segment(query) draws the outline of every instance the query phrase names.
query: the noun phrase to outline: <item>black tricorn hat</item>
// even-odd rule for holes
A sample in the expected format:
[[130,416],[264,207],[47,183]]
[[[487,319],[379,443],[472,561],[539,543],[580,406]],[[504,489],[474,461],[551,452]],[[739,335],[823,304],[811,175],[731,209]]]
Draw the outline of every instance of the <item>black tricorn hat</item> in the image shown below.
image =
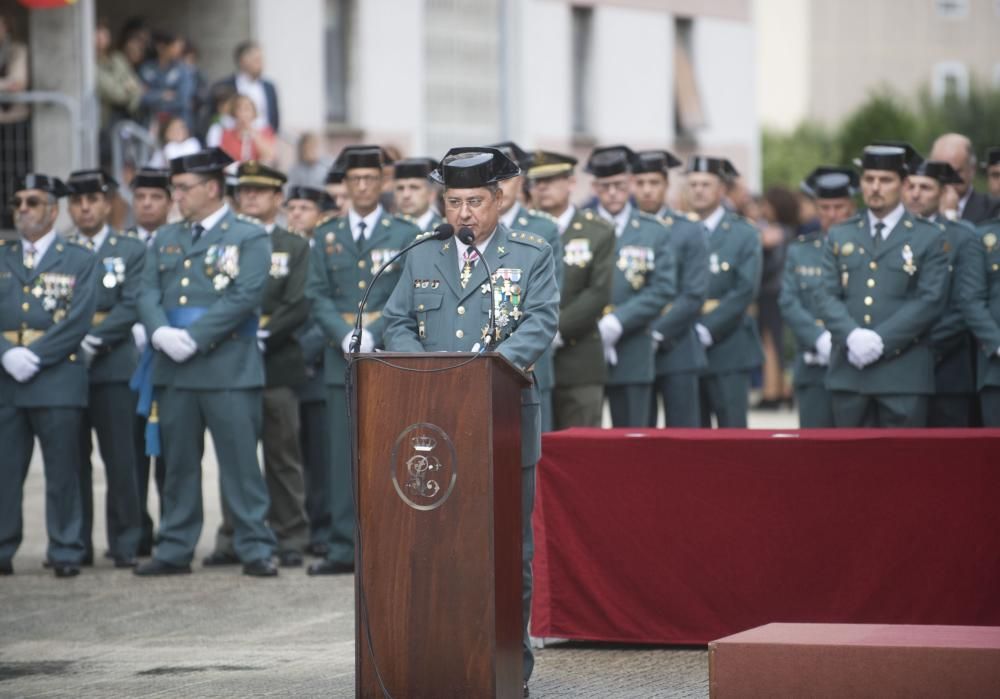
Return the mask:
[[635,157],[635,153],[624,144],[593,149],[584,170],[597,178],[608,177],[630,172],[632,163]]
[[280,189],[288,179],[285,174],[275,169],[264,165],[255,160],[251,160],[240,164],[236,172],[237,178],[236,187],[243,187],[271,188]]
[[867,146],[864,150],[861,158],[854,161],[856,166],[863,170],[882,170],[895,172],[904,178],[908,173],[908,164],[916,152],[911,148],[907,149],[907,144],[899,143],[894,145],[875,144]]
[[338,156],[331,170],[336,170],[345,174],[351,169],[358,168],[380,168],[392,164],[392,160],[382,147],[375,145],[356,145],[345,147]]
[[170,188],[170,173],[167,169],[147,168],[142,168],[136,174],[132,182],[132,190],[142,187],[147,188],[157,188],[165,190],[169,192]]
[[856,193],[860,182],[856,170],[844,167],[828,166],[820,166],[813,170],[800,184],[801,191],[814,198],[823,199],[849,198]]
[[69,195],[71,190],[58,178],[38,173],[29,173],[18,179],[14,191],[35,190],[43,191],[57,198]]
[[190,173],[195,174],[213,174],[221,172],[234,161],[229,155],[219,148],[207,148],[192,154],[178,157],[170,160],[170,171],[171,175]]
[[394,163],[394,167],[393,176],[395,180],[414,178],[426,179],[437,165],[437,161],[431,158],[425,157],[418,157],[399,160]]
[[689,160],[686,173],[702,172],[713,174],[726,181],[739,176],[739,173],[728,159],[708,156],[692,155]]
[[550,178],[560,176],[567,176],[571,174],[578,161],[574,156],[557,153],[552,151],[536,150],[530,156],[530,161],[528,166],[527,177],[534,180]]
[[634,174],[653,173],[657,173],[668,174],[670,169],[682,165],[682,162],[670,152],[666,150],[646,150],[635,152],[632,162],[632,171]]
[[986,150],[983,165],[984,169],[1000,164],[1000,145],[995,147],[991,147]]
[[75,171],[70,173],[66,182],[71,194],[102,193],[107,193],[116,188],[119,184],[102,169],[88,169]]
[[288,188],[285,198],[286,202],[297,199],[311,201],[317,204],[321,211],[325,211],[336,207],[335,199],[324,190],[307,186],[293,185]]
[[909,175],[928,177],[937,180],[941,185],[952,184],[961,184],[964,182],[958,173],[949,163],[942,161],[926,160],[922,160],[918,162],[911,162],[909,166]]
[[339,184],[343,182],[346,175],[342,170],[339,170],[334,164],[329,170],[325,179],[325,184]]
[[516,143],[512,141],[503,141],[503,142],[492,144],[488,147],[496,148],[514,162],[524,171],[530,166],[531,160],[531,156]]
[[517,164],[498,149],[490,147],[457,147],[449,150],[435,170],[429,176],[431,180],[448,188],[467,189],[484,187],[519,175],[521,171]]

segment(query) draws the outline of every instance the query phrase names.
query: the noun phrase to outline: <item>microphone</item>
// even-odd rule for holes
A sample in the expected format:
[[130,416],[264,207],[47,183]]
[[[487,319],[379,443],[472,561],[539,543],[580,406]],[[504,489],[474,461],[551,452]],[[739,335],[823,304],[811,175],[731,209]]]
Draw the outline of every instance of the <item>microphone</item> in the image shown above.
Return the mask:
[[456,236],[460,241],[473,249],[477,254],[479,260],[483,263],[486,270],[490,289],[489,333],[485,339],[483,345],[483,352],[495,340],[496,330],[495,305],[495,288],[492,273],[483,253],[475,246],[475,237],[473,232],[469,227],[463,226],[458,231]]
[[419,237],[394,255],[377,270],[367,288],[359,306],[349,348],[351,353],[358,352],[361,344],[363,315],[368,297],[376,282],[386,269],[395,261],[407,252],[420,245],[431,240],[444,241],[454,236],[454,227],[448,223],[442,223],[437,227],[432,235],[424,237]]

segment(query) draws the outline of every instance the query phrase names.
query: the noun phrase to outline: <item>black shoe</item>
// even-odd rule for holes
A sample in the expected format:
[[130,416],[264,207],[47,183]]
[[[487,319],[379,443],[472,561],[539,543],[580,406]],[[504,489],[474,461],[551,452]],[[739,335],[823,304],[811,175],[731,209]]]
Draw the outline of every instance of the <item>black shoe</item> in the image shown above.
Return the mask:
[[141,542],[137,549],[137,557],[150,557],[152,554],[152,544],[145,542]]
[[59,563],[54,563],[52,569],[56,578],[68,578],[77,576],[80,572],[80,568],[77,564]]
[[322,575],[328,575],[349,574],[354,572],[354,565],[327,560],[323,560],[310,565],[307,570],[307,574],[311,576]]
[[237,565],[241,562],[236,555],[232,553],[215,551],[203,559],[202,565],[207,567],[228,566]]
[[523,697],[529,697],[530,695],[527,681],[526,680],[523,684]]
[[270,559],[260,559],[243,565],[243,574],[254,577],[273,577],[278,576],[278,569]]
[[133,573],[138,576],[164,576],[186,574],[192,573],[190,565],[174,565],[154,558],[149,561],[134,568]]
[[[80,567],[93,567],[93,552],[85,554],[78,565]],[[43,568],[48,569],[54,568],[56,564],[55,564],[50,560],[46,558],[43,562]]]
[[0,564],[0,576],[8,576],[14,574],[14,570],[11,561],[2,561]]
[[324,558],[329,550],[329,544],[317,542],[315,543],[310,543],[305,549],[307,554],[316,557]]
[[136,558],[129,556],[118,556],[113,558],[114,562],[114,567],[119,569],[134,568],[137,564]]
[[282,551],[277,554],[278,562],[281,567],[300,567],[303,565],[304,561],[303,555],[297,551],[292,551]]

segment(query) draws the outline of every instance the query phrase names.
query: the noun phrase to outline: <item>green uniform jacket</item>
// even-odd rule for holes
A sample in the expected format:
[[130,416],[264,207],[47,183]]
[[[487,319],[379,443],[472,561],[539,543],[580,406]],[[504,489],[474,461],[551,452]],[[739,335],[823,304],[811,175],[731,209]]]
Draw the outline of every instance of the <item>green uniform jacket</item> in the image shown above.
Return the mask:
[[972,250],[979,243],[974,226],[966,221],[934,221],[945,237],[949,276],[946,309],[931,329],[930,338],[935,360],[935,393],[960,395],[976,393],[976,383],[973,338],[966,323],[958,292],[960,280],[970,265],[975,265],[978,257]]
[[694,330],[706,297],[709,278],[707,241],[699,226],[679,214],[667,211],[665,216],[659,219],[667,229],[668,244],[676,265],[677,291],[658,319],[653,320],[651,329],[663,336],[655,357],[656,375],[661,375],[702,371],[707,365],[706,353]]
[[827,366],[805,363],[804,352],[815,352],[815,343],[825,330],[825,325],[820,316],[818,294],[822,285],[822,269],[825,235],[821,230],[816,232],[798,236],[788,246],[779,300],[779,304],[784,320],[794,335],[797,347],[794,369],[794,385],[799,386],[825,386]]
[[707,350],[708,367],[704,373],[715,374],[749,370],[760,366],[763,359],[756,323],[747,311],[756,298],[760,283],[762,264],[762,248],[758,231],[742,217],[728,211],[708,238],[709,276],[707,296],[699,322],[711,332],[713,343]]
[[[132,337],[131,328],[138,320],[138,299],[141,289],[141,281],[146,253],[146,245],[136,238],[119,234],[112,230],[95,253],[97,261],[97,306],[90,333],[104,341],[90,366],[89,377],[91,383],[128,383],[137,366],[139,354]],[[73,242],[81,243],[79,236]]]
[[[932,394],[934,390],[934,361],[928,338],[930,328],[945,308],[948,279],[948,262],[944,250],[944,236],[938,227],[907,212],[874,252],[866,211],[830,229],[824,250],[820,307],[821,315],[832,335],[833,347],[826,384],[828,389],[871,395],[886,394]],[[873,329],[881,338],[885,347],[882,358],[860,371],[848,362],[846,337],[858,327]]]
[[[527,210],[515,203],[514,229],[532,233],[548,242],[553,250],[553,259],[558,260],[561,256],[561,243],[556,220],[547,214],[534,210]],[[551,391],[555,384],[554,353],[550,345],[536,361],[534,370],[535,380],[540,391]],[[557,288],[561,288],[564,269],[562,264],[555,264],[555,268]]]
[[0,343],[0,355],[22,343],[24,329],[43,333],[29,343],[29,348],[40,358],[40,370],[31,380],[23,384],[17,382],[4,370],[0,368],[0,402],[21,408],[46,407],[86,407],[89,393],[87,371],[79,354],[80,342],[89,330],[97,301],[97,261],[92,253],[57,236],[35,268],[30,270],[23,266],[21,242],[0,241]]
[[556,386],[604,384],[606,380],[606,367],[601,339],[596,326],[611,298],[612,276],[615,260],[615,236],[613,227],[591,211],[578,210],[561,236],[563,261],[564,266],[559,319],[559,332],[564,345],[554,353]]
[[305,381],[306,376],[302,350],[296,338],[296,332],[308,318],[309,304],[305,296],[305,289],[309,263],[309,244],[307,240],[276,226],[271,232],[271,260],[269,276],[265,288],[262,305],[261,326],[270,332],[265,342],[265,356],[266,386],[296,386]]
[[[428,224],[422,232],[431,232],[445,220],[440,214],[435,211],[432,215],[428,223]],[[413,225],[418,228],[421,228],[418,218],[405,214],[397,214],[397,217]]]
[[1000,243],[1000,217],[983,222],[978,228],[976,244],[968,247],[966,261],[960,260],[959,264],[963,271],[959,279],[958,292],[966,323],[975,336],[978,348],[977,357],[977,388],[1000,387],[1000,358],[996,355],[1000,346]]
[[633,208],[621,236],[616,236],[616,259],[612,276],[612,302],[604,309],[606,314],[613,313],[622,325],[622,334],[615,346],[618,361],[616,365],[608,367],[607,385],[650,384],[655,379],[654,344],[650,331],[650,323],[660,317],[669,300],[675,297],[677,286],[676,262],[670,249],[667,232],[657,218],[641,212]]
[[[326,385],[344,385],[346,362],[342,349],[343,339],[353,331],[354,320],[365,292],[374,274],[385,261],[414,240],[420,232],[418,228],[399,217],[383,214],[367,240],[354,241],[348,216],[334,218],[317,228],[310,263],[306,294],[312,305],[312,315],[325,333],[328,342],[324,363]],[[368,315],[362,325],[372,334],[377,348],[381,346],[385,324],[381,311],[398,281],[404,260],[399,260],[384,272],[369,296],[365,311]]]
[[[455,243],[450,240],[428,242],[409,253],[399,283],[385,306],[385,344],[388,351],[406,352],[469,351],[484,338],[489,327],[490,291],[484,264],[477,264],[466,287],[462,288]],[[488,348],[497,351],[521,370],[529,370],[553,340],[558,322],[559,292],[556,283],[552,248],[541,238],[531,233],[509,230],[500,223],[484,255],[494,275],[497,298],[497,322],[500,340]],[[532,467],[540,458],[541,438],[538,390],[534,385],[522,391],[522,465]]]
[[190,223],[177,223],[164,226],[157,230],[154,244],[148,249],[139,304],[139,314],[150,338],[159,327],[170,326],[167,313],[175,309],[204,308],[204,314],[186,329],[199,348],[195,356],[180,365],[161,352],[156,353],[153,366],[153,385],[193,390],[231,390],[263,387],[265,383],[263,360],[256,342],[255,327],[270,264],[270,240],[266,231],[256,220],[234,214],[230,209],[213,228],[204,232],[197,243],[193,243]]

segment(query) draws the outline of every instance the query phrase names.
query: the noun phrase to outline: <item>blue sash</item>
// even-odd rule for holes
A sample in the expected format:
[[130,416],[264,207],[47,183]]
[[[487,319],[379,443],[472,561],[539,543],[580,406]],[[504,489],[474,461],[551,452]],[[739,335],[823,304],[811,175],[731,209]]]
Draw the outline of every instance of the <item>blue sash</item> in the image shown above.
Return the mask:
[[[153,360],[156,353],[150,342],[144,350],[136,370],[131,378],[129,385],[132,390],[138,393],[137,414],[146,418],[145,439],[145,452],[147,456],[157,457],[161,455],[158,414],[152,377],[153,373]],[[166,314],[171,327],[180,328],[188,328],[204,315],[208,309],[204,307],[185,307],[167,309]],[[247,318],[235,331],[238,336],[244,338],[256,338],[258,326],[258,317],[254,315]]]

